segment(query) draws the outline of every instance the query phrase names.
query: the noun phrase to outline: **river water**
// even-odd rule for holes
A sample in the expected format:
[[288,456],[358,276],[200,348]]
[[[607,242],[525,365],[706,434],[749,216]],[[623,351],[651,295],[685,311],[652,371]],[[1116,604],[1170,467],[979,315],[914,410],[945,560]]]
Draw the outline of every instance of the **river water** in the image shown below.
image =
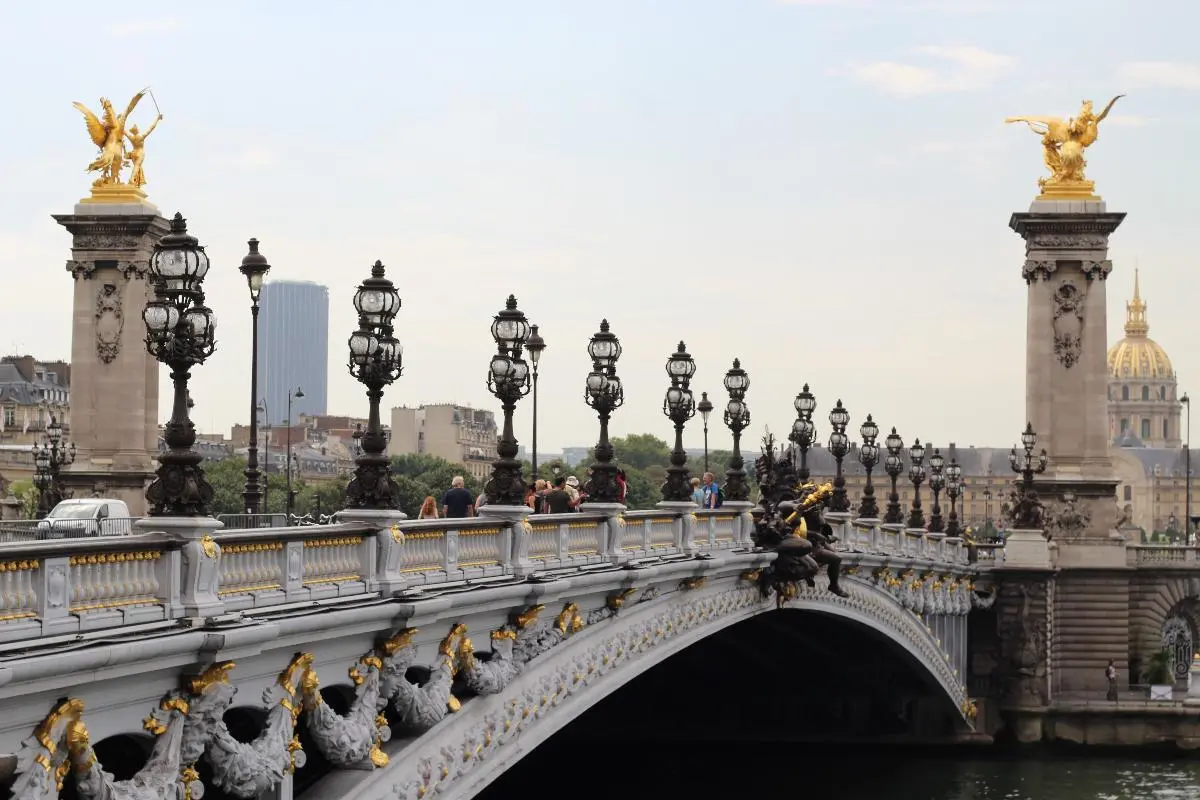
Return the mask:
[[539,747],[479,797],[552,796],[529,792],[532,787],[571,786],[573,791],[553,795],[563,797],[662,798],[764,800],[811,798],[815,800],[1200,800],[1200,758],[1153,759],[1105,756],[1095,752],[1083,757],[1003,757],[966,750],[933,757],[875,750],[853,757],[846,750],[802,745],[768,745],[753,749],[712,744],[694,745],[684,749],[658,744],[643,751],[612,740],[607,747],[571,757],[547,759]]

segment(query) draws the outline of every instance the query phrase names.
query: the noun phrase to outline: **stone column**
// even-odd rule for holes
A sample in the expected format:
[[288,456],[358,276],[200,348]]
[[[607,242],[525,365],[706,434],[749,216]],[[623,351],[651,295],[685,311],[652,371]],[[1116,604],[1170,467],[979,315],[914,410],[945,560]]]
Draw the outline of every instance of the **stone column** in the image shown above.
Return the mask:
[[145,351],[142,312],[152,291],[147,281],[149,257],[155,244],[170,230],[167,221],[148,203],[108,204],[77,204],[74,214],[53,217],[72,234],[72,257],[66,265],[74,280],[70,397],[70,437],[78,449],[77,461],[62,472],[65,485],[76,498],[97,494],[124,500],[135,517],[145,513],[144,489],[153,476],[158,436],[158,362]]
[[511,567],[513,574],[518,577],[526,577],[537,569],[538,565],[531,561],[528,554],[529,535],[525,525],[526,517],[532,513],[532,509],[527,506],[517,506],[493,504],[486,504],[478,509],[478,516],[497,520],[510,531],[508,563]]
[[383,509],[345,509],[337,513],[338,521],[368,524],[376,527],[375,535],[364,554],[371,563],[365,566],[371,567],[364,574],[372,575],[368,582],[368,591],[377,591],[386,596],[404,589],[407,582],[399,571],[402,555],[402,536],[395,536],[391,528],[407,518],[401,510]]

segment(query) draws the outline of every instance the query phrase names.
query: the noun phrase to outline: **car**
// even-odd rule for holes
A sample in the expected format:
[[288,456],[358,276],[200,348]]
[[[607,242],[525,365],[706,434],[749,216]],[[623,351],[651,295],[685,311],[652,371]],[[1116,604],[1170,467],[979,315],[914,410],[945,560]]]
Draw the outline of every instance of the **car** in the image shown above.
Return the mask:
[[53,539],[132,534],[133,520],[125,501],[107,498],[66,499],[57,504],[37,525],[37,539]]

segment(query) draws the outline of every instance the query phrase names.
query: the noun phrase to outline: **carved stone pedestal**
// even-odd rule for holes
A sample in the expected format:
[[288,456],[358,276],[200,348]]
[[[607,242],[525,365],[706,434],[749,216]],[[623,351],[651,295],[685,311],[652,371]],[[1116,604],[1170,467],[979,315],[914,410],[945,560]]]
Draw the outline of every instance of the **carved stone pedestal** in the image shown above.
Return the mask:
[[673,513],[680,513],[677,523],[680,527],[678,539],[681,551],[688,555],[695,555],[698,551],[695,541],[695,533],[696,521],[695,512],[698,507],[694,501],[661,501],[656,503],[656,507]]
[[589,513],[601,513],[607,517],[606,524],[607,534],[605,538],[605,546],[602,554],[614,563],[622,563],[630,560],[630,555],[622,550],[621,546],[624,524],[621,514],[627,509],[622,503],[608,503],[586,502],[579,505],[580,512]]
[[147,281],[149,255],[169,227],[154,205],[134,203],[114,204],[95,203],[76,205],[74,214],[54,216],[73,235],[72,256],[66,265],[74,280],[73,329],[72,333],[70,438],[78,447],[77,461],[63,472],[63,482],[74,497],[103,496],[124,500],[135,517],[145,513],[144,489],[153,477],[158,436],[158,362],[146,352],[142,313],[151,291]]
[[523,505],[516,506],[487,504],[479,508],[477,512],[480,517],[493,518],[509,527],[511,534],[509,551],[514,574],[518,577],[526,577],[534,572],[539,566],[529,559],[528,550],[529,539],[526,529],[526,517],[532,513],[532,509]]
[[178,568],[173,571],[179,578],[178,596],[183,616],[197,620],[207,619],[224,613],[225,605],[218,594],[220,574],[219,567],[221,549],[211,535],[225,526],[212,517],[147,517],[134,523],[134,533],[160,532],[181,543],[179,551],[172,553],[172,560],[178,554]]
[[373,540],[364,543],[369,559],[373,559],[372,577],[368,582],[370,590],[379,592],[385,596],[404,589],[407,583],[399,570],[402,557],[403,535],[392,532],[392,526],[408,518],[402,511],[389,509],[346,509],[336,514],[339,521],[371,524],[378,528]]

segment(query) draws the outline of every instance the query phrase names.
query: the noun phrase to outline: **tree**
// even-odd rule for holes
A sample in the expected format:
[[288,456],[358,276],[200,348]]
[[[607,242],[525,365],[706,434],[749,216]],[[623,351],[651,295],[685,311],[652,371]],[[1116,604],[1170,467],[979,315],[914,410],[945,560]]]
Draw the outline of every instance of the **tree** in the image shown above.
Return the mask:
[[36,516],[40,494],[37,488],[30,479],[20,479],[12,482],[9,486],[9,493],[21,501],[20,515],[24,519],[31,519]]

